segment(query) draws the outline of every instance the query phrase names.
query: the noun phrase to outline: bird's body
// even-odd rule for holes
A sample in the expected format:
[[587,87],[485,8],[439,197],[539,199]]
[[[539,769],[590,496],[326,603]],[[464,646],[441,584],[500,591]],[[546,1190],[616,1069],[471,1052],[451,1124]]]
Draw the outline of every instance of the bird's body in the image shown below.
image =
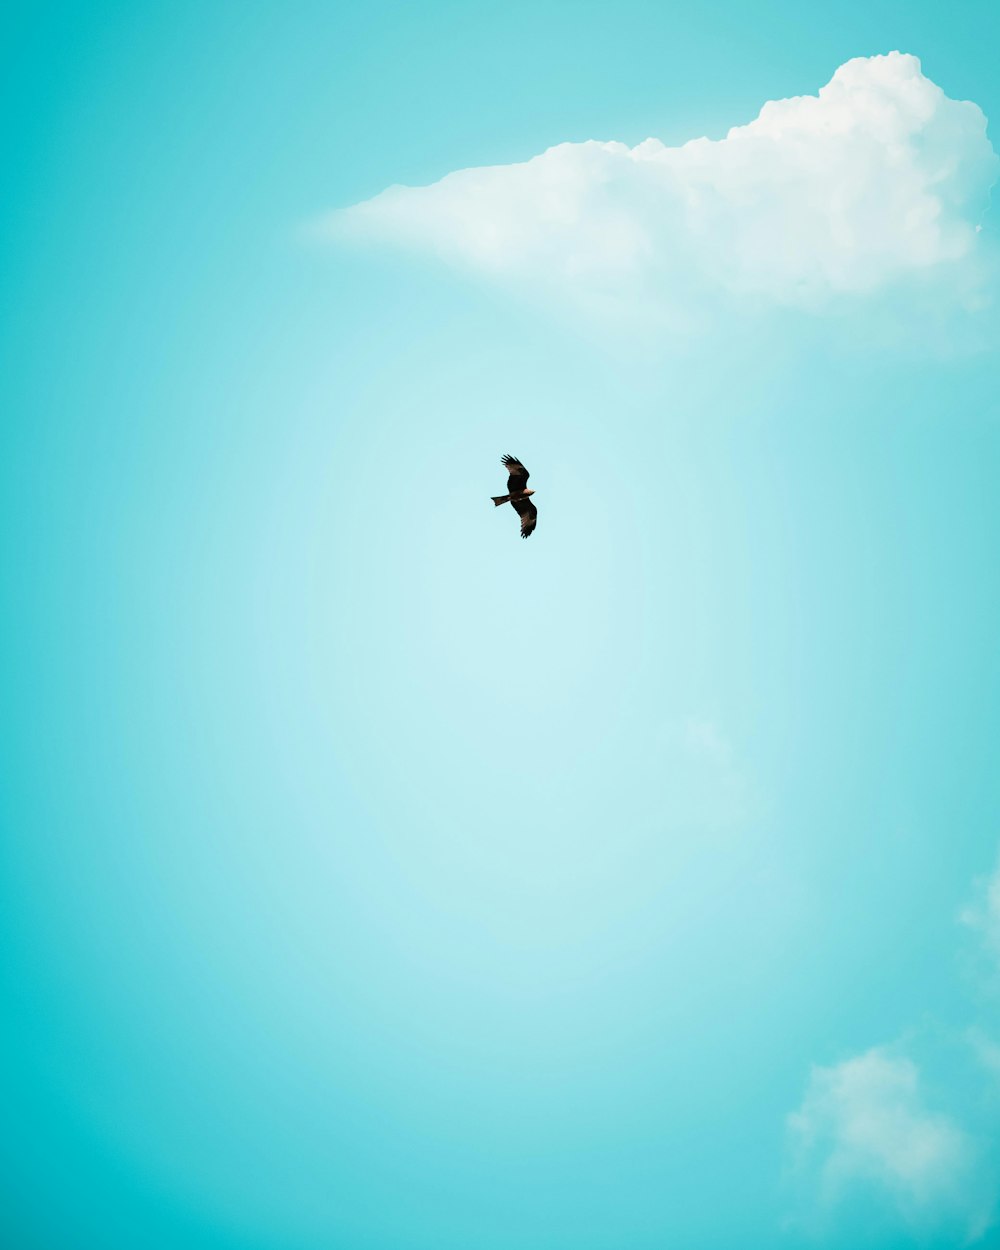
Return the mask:
[[537,510],[530,498],[535,492],[526,488],[529,474],[520,461],[508,454],[502,457],[502,464],[508,469],[509,475],[507,485],[508,494],[501,496],[491,497],[496,507],[509,502],[521,518],[521,536],[526,539],[535,529],[537,518]]

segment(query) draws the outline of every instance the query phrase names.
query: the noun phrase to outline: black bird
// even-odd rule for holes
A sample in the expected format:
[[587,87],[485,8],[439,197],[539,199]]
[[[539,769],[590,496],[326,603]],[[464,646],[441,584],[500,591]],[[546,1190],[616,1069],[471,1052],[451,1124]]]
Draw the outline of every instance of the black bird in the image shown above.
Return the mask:
[[535,530],[537,518],[537,510],[530,498],[535,492],[526,488],[529,476],[528,471],[520,461],[509,455],[504,455],[501,462],[509,471],[507,486],[508,494],[501,496],[491,497],[496,507],[509,502],[521,518],[521,535],[524,540]]

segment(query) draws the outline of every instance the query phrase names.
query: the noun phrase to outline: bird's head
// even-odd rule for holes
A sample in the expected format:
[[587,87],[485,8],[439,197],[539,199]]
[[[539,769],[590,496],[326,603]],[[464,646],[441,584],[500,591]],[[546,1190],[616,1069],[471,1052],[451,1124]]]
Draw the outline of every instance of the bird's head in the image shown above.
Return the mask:
[[532,495],[537,492],[532,489],[527,489],[523,492],[524,496],[528,496]]

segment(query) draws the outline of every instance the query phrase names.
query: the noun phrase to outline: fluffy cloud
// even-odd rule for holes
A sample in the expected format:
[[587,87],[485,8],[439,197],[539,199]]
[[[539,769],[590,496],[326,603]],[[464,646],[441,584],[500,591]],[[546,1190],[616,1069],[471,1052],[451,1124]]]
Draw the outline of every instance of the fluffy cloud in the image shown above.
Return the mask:
[[802,1106],[788,1117],[788,1126],[796,1144],[800,1168],[813,1179],[822,1207],[828,1210],[846,1198],[859,1195],[885,1204],[913,1227],[949,1226],[961,1240],[976,1240],[992,1223],[995,1187],[973,1139],[955,1120],[926,1106],[918,1067],[910,1058],[877,1048],[833,1066],[814,1068]]
[[982,111],[973,103],[952,100],[922,73],[918,58],[896,52],[844,63],[818,95],[768,102],[750,124],[732,128],[723,140],[696,139],[675,148],[651,138],[632,148],[621,142],[562,143],[524,163],[460,170],[425,188],[392,187],[371,200],[334,214],[328,223],[337,234],[390,242],[429,252],[491,279],[536,285],[585,304],[646,307],[683,324],[710,297],[819,308],[832,298],[861,296],[915,277],[949,277],[952,293],[970,302],[979,223],[997,167]]

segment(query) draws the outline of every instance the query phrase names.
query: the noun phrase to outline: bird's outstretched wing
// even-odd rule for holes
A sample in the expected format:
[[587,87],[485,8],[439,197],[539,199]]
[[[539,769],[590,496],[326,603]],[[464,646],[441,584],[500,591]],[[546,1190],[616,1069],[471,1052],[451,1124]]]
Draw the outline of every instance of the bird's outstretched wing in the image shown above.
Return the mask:
[[537,521],[537,509],[530,499],[526,498],[511,499],[511,504],[521,517],[521,535],[524,540],[534,531]]
[[520,491],[525,488],[529,477],[529,473],[520,461],[509,455],[503,455],[502,462],[509,472],[507,487],[509,493]]

